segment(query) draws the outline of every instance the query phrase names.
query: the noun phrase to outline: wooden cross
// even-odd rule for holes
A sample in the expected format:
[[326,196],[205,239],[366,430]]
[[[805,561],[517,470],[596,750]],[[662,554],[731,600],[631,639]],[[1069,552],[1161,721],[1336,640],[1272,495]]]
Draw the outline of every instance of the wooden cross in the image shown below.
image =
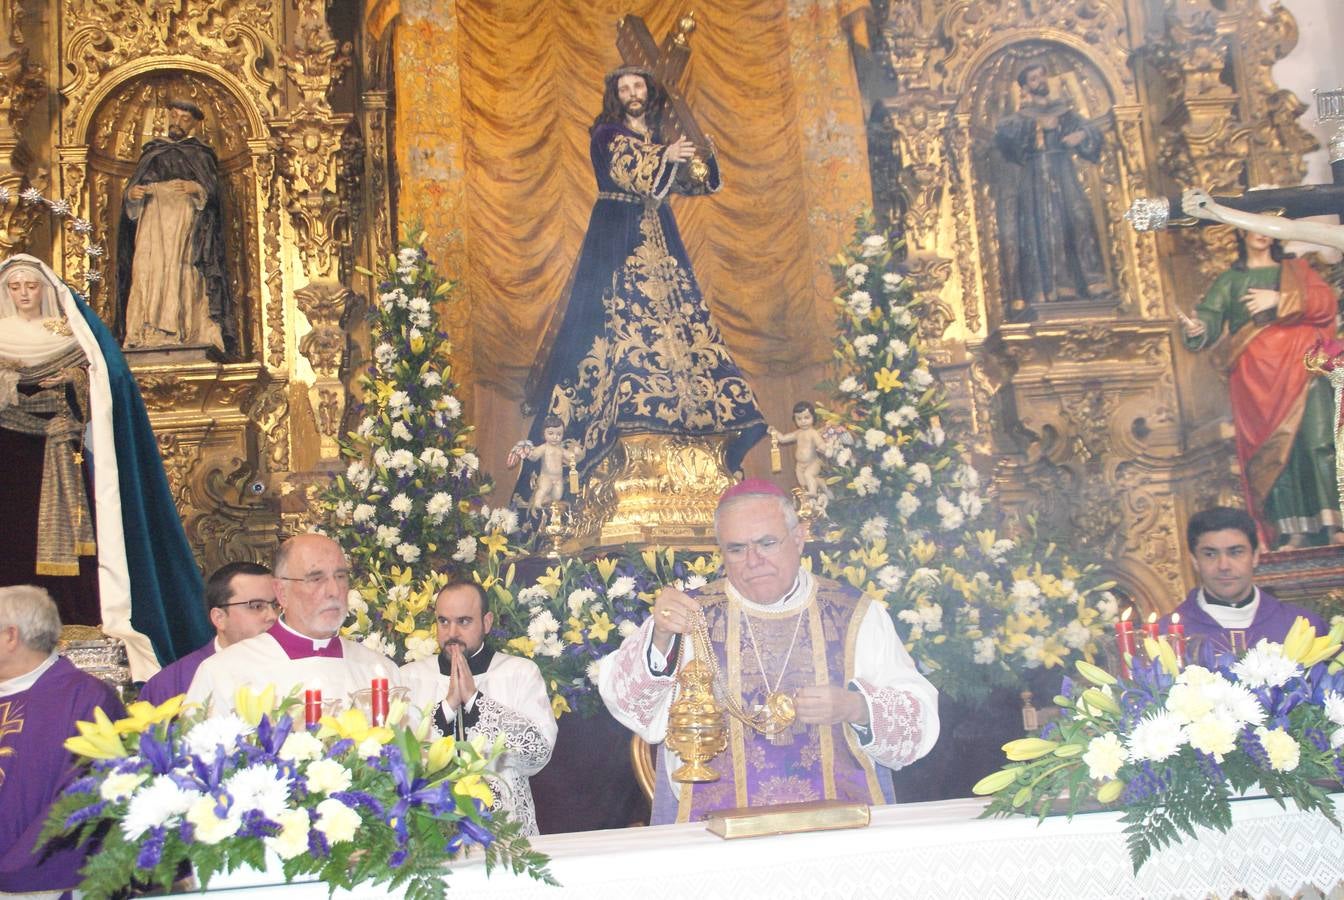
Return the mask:
[[661,45],[656,43],[643,19],[634,15],[623,16],[618,22],[616,44],[625,64],[641,66],[651,71],[668,96],[668,106],[663,119],[661,140],[670,143],[681,137],[687,138],[699,148],[709,148],[709,142],[693,117],[679,85],[690,54],[689,37],[696,27],[693,12],[689,12],[678,20],[675,27],[664,39]]

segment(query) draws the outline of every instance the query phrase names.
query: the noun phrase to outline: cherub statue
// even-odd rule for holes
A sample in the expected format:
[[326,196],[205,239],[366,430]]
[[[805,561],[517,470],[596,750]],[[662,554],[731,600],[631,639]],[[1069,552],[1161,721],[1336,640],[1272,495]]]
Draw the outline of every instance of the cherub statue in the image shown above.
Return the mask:
[[553,502],[563,498],[565,490],[564,466],[576,466],[581,454],[575,440],[564,440],[564,425],[560,418],[550,414],[543,422],[543,444],[537,445],[526,439],[519,441],[509,452],[506,462],[508,467],[513,468],[524,460],[541,462],[533,489],[529,508],[533,513],[542,510]]
[[808,401],[800,401],[793,406],[795,430],[783,435],[771,425],[768,432],[781,444],[796,444],[795,461],[795,475],[797,482],[811,500],[820,510],[824,510],[832,495],[821,474],[823,456],[829,458],[834,452],[833,443],[829,436],[815,427],[816,414],[814,405]]

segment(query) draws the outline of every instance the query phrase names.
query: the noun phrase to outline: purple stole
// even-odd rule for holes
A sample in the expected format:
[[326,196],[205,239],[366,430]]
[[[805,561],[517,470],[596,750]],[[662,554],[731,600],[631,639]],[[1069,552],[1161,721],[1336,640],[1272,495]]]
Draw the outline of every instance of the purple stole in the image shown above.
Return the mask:
[[[800,611],[750,615],[728,598],[725,580],[713,582],[699,593],[719,667],[730,694],[740,698],[748,712],[765,701],[768,688],[791,693],[807,685],[847,685],[853,673],[857,631],[870,601],[836,582],[815,577],[816,597]],[[729,729],[727,750],[707,764],[721,775],[717,782],[681,786],[678,798],[665,791],[666,774],[658,772],[661,797],[655,797],[655,806],[675,801],[677,822],[698,821],[717,810],[791,802],[832,799],[873,804],[888,802],[872,760],[862,751],[850,725],[821,726],[795,724],[778,736],[766,737],[724,713]],[[665,821],[655,812],[653,821]]]

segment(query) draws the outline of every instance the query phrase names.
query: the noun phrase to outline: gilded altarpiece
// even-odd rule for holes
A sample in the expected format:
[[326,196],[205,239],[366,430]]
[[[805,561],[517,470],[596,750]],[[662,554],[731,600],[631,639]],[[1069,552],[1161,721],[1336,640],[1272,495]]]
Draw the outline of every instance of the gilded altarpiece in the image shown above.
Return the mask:
[[[0,134],[0,183],[12,192],[0,220],[0,250],[27,249],[47,256],[110,325],[116,320],[117,234],[126,184],[145,142],[166,132],[165,100],[188,100],[205,114],[196,135],[217,153],[227,275],[239,337],[237,352],[224,359],[160,348],[151,353],[128,353],[162,451],[168,477],[198,560],[207,572],[228,559],[269,558],[280,532],[302,526],[308,517],[306,498],[335,463],[349,405],[351,369],[360,357],[355,323],[370,285],[356,270],[391,247],[391,211],[388,190],[386,47],[371,46],[360,29],[358,4],[329,4],[323,0],[181,0],[145,3],[134,0],[62,0],[46,4],[0,3],[0,16],[11,54],[4,77],[10,116]],[[89,238],[50,224],[40,205],[19,203],[17,194],[31,187],[93,224]]]
[[[1270,67],[1296,44],[1296,25],[1277,4],[1267,14],[1252,0],[980,0],[969,2],[915,1],[880,5],[878,54],[893,87],[875,99],[870,124],[876,208],[904,231],[910,272],[929,305],[923,332],[951,390],[952,419],[1010,507],[1037,515],[1045,528],[1095,549],[1127,592],[1145,608],[1170,609],[1189,586],[1191,574],[1184,562],[1183,529],[1190,512],[1215,502],[1241,503],[1224,383],[1220,375],[1181,346],[1174,312],[1194,305],[1214,274],[1231,262],[1230,237],[1208,230],[1172,235],[1135,232],[1121,216],[1135,196],[1170,195],[1191,184],[1230,194],[1260,183],[1297,184],[1314,141],[1296,122],[1305,106],[1271,80]],[[1077,163],[1078,179],[1099,233],[1107,290],[1097,297],[1041,304],[1025,315],[1011,307],[1005,265],[1015,251],[1002,227],[1015,173],[995,143],[995,126],[1024,102],[1018,74],[1042,66],[1050,97],[1066,103],[1101,137],[1096,160]]]

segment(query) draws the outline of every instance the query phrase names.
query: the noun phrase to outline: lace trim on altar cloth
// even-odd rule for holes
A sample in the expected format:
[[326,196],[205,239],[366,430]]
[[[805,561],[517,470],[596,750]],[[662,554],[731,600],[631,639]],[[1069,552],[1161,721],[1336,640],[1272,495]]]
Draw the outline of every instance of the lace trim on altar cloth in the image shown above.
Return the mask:
[[916,751],[922,740],[921,704],[911,693],[892,687],[876,688],[864,680],[855,678],[852,683],[861,691],[868,703],[870,714],[869,730],[871,739],[862,745],[866,753],[878,764],[894,769],[898,769],[914,761]]

